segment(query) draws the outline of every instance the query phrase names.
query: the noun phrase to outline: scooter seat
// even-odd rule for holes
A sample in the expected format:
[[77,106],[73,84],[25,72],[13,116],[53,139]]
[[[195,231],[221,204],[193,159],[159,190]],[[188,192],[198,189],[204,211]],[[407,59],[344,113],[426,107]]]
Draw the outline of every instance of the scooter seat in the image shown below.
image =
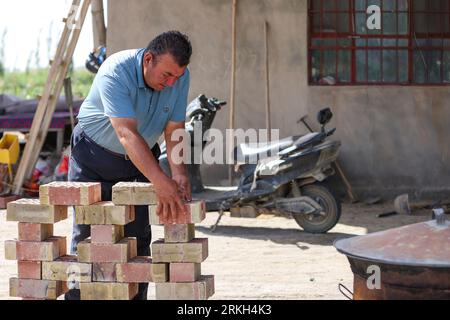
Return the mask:
[[280,150],[279,155],[283,156],[289,154],[294,151],[297,150],[303,149],[307,147],[312,146],[323,141],[323,137],[324,133],[314,132],[303,136],[298,139],[294,142],[292,146],[288,146],[290,147]]
[[302,136],[290,136],[292,137],[285,138],[281,140],[276,140],[268,142],[256,143],[245,144],[241,144],[234,149],[234,160],[240,163],[247,163],[249,158],[259,160],[267,158],[276,155],[280,151],[288,148],[294,145],[294,143]]

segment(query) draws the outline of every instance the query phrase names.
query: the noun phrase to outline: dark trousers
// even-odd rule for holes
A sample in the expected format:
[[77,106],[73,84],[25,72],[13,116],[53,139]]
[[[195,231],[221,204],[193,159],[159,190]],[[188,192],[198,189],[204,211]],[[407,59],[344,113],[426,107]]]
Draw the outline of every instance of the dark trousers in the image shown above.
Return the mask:
[[[97,144],[88,137],[77,124],[72,134],[71,141],[71,154],[69,166],[68,180],[82,182],[100,182],[102,191],[102,201],[111,201],[112,197],[112,186],[119,182],[127,182],[131,181],[144,182],[148,182],[148,179],[136,168],[132,162],[124,157],[113,153]],[[138,256],[150,256],[151,230],[149,223],[148,206],[135,206],[135,221],[132,222],[125,226],[125,237],[137,237],[137,252]],[[73,225],[73,231],[71,247],[71,254],[76,254],[77,244],[90,236],[90,225],[76,225],[74,214]],[[139,286],[139,292],[135,299],[142,300],[146,300],[148,284],[142,282]],[[79,290],[71,289],[66,295],[66,299],[79,299]],[[160,155],[159,145],[157,143],[151,151],[157,160]]]

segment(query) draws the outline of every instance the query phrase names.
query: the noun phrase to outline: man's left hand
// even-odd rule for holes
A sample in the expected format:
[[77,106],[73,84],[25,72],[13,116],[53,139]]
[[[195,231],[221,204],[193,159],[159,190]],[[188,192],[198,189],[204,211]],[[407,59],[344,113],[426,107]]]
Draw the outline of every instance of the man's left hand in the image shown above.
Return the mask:
[[188,177],[185,175],[180,175],[182,174],[174,176],[171,178],[177,183],[179,190],[180,195],[183,201],[189,202],[192,200],[191,187],[190,181]]

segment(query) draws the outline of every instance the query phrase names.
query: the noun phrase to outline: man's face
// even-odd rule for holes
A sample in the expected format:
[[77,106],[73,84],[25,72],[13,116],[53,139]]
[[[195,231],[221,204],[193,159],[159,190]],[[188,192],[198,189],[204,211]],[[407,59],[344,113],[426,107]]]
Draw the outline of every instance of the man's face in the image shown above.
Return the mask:
[[156,91],[162,91],[165,87],[169,86],[169,87],[173,86],[176,82],[184,73],[186,69],[186,66],[180,67],[176,62],[171,54],[167,53],[159,56],[155,59],[154,55],[149,52],[144,55],[143,64],[143,70],[144,78],[145,82],[148,86]]

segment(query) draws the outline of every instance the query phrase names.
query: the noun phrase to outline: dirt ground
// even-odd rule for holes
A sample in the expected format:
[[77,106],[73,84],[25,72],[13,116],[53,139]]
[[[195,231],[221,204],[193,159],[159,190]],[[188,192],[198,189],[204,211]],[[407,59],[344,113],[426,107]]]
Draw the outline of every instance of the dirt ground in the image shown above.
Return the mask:
[[[212,299],[238,300],[253,299],[346,299],[337,289],[340,282],[351,290],[353,277],[346,257],[335,250],[333,243],[336,239],[375,232],[409,224],[430,220],[432,214],[428,211],[414,212],[412,216],[397,215],[379,219],[376,214],[392,211],[392,206],[388,204],[367,206],[363,204],[343,205],[343,213],[339,224],[326,235],[314,235],[303,232],[297,225],[294,220],[271,215],[263,215],[255,219],[233,218],[225,215],[214,233],[209,230],[218,217],[218,213],[208,213],[207,218],[204,222],[196,226],[196,237],[209,237],[209,257],[202,265],[202,274],[215,274],[216,293]],[[6,221],[6,210],[1,210],[0,217],[0,299],[11,299],[8,292],[9,278],[16,276],[16,261],[4,261],[4,241],[17,238],[17,223]],[[67,236],[70,242],[71,213],[69,219],[55,225],[55,235]],[[163,237],[163,227],[157,226],[152,228],[154,240]],[[154,285],[150,283],[148,299],[154,299]]]

